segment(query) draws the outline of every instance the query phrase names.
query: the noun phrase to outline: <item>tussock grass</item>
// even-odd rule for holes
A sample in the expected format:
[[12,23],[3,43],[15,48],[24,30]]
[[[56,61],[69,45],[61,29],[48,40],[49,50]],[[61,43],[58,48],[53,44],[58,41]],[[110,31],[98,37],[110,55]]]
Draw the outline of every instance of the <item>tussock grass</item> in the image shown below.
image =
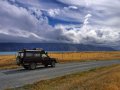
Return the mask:
[[12,68],[11,69],[19,67],[16,65],[15,56],[13,55],[0,55],[0,69],[8,69]]
[[87,71],[80,73],[78,73],[70,75],[60,77],[53,79],[40,81],[30,85],[25,85],[25,86],[13,89],[9,89],[12,90],[120,90],[120,65],[113,65],[113,66],[98,68],[97,68]]
[[69,61],[67,62],[74,61],[87,61],[96,60],[94,61],[101,60],[120,60],[120,51],[112,51],[114,52],[110,51],[112,52],[70,52],[56,53],[49,53],[49,56],[56,58],[58,58],[56,59],[60,62],[66,62]]
[[[58,62],[67,62],[80,61],[85,62],[83,61],[88,61],[95,60],[93,61],[102,60],[120,60],[120,51],[114,51],[112,52],[61,52],[55,53],[49,52],[49,56],[57,59]],[[17,68],[18,66],[16,65],[15,56],[16,55],[1,55],[0,58],[0,69],[4,69]]]

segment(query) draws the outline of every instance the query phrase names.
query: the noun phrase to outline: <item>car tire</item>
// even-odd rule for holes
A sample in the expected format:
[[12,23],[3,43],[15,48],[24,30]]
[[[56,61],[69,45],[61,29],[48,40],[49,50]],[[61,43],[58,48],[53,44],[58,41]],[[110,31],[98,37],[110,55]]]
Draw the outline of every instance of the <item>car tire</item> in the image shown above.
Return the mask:
[[31,71],[32,70],[36,69],[36,63],[30,63],[29,68],[30,66]]
[[47,64],[44,65],[46,69],[48,66]]
[[55,67],[55,61],[52,61],[51,63],[51,67]]

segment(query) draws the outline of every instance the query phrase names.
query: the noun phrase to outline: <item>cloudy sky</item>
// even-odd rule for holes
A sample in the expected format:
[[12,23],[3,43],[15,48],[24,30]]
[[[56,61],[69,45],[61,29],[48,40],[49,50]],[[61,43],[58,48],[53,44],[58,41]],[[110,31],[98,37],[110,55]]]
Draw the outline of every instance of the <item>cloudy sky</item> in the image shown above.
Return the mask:
[[114,46],[119,47],[120,45],[120,0],[0,0],[0,42],[28,42],[26,43],[33,42],[54,42],[82,44],[94,44],[103,45]]

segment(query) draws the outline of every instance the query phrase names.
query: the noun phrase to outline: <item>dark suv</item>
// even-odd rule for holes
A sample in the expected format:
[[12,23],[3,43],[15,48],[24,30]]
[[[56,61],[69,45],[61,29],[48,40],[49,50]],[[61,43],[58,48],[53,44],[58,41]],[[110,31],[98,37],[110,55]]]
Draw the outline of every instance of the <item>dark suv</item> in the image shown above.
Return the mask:
[[20,51],[19,51],[17,56],[16,59],[17,64],[22,66],[26,69],[36,69],[37,64],[38,65],[42,65],[41,64],[45,66],[46,67],[48,67],[49,64],[51,67],[55,67],[56,59],[54,58],[50,58],[47,53],[48,52],[46,52],[42,49],[38,49],[28,50],[24,49]]

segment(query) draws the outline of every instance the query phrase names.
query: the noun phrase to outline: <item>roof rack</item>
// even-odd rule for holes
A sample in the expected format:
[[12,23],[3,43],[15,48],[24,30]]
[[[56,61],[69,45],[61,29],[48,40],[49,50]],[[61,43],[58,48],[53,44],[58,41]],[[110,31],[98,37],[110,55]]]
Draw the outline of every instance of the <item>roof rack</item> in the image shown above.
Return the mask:
[[43,50],[43,48],[33,48],[33,50]]
[[25,48],[20,51],[44,51],[44,49],[40,48],[26,49]]

